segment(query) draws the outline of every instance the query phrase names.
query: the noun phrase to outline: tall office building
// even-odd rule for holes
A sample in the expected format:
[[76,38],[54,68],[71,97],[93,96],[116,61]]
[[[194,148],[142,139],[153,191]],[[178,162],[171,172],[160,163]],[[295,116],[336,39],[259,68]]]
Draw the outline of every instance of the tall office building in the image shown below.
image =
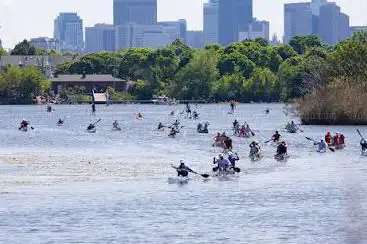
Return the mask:
[[121,25],[132,24],[147,25],[153,25],[157,23],[157,0],[114,0],[113,2],[114,26]]
[[313,33],[313,18],[312,11],[310,3],[292,3],[290,4],[285,4],[284,7],[284,43],[288,43],[293,37],[298,36],[305,36],[309,35]]
[[200,49],[204,47],[203,38],[203,31],[188,31],[187,34],[187,45],[191,47],[192,48]]
[[219,9],[219,5],[218,0],[211,0],[207,3],[204,3],[203,14],[203,24],[204,22],[203,31],[203,38],[204,44],[205,46],[219,42],[218,37],[218,18],[219,14],[218,13]]
[[267,21],[258,21],[255,19],[252,23],[245,26],[240,29],[238,42],[239,41],[240,42],[246,40],[255,40],[258,38],[263,38],[269,41],[270,36],[269,35],[269,22]]
[[93,27],[87,27],[85,30],[85,52],[90,53],[105,51],[115,51],[115,28],[113,25],[103,24],[97,24]]
[[84,47],[83,38],[83,20],[75,13],[60,13],[58,17],[54,20],[54,38],[58,40],[60,44],[61,51],[82,51]]
[[219,44],[225,46],[233,42],[237,42],[240,28],[251,23],[253,19],[253,4],[252,0],[219,0],[218,12],[219,16],[218,20],[219,22],[218,27],[219,25]]
[[319,23],[319,35],[322,40],[326,43],[330,45],[336,45],[340,41],[347,39],[350,36],[349,31],[349,16],[342,13],[340,7],[334,3],[329,3],[324,5],[320,8]]
[[185,19],[180,19],[176,21],[166,21],[158,22],[158,26],[159,25],[163,26],[167,33],[169,32],[177,34],[175,33],[178,33],[179,34],[176,39],[179,39],[186,43],[187,35],[187,23]]

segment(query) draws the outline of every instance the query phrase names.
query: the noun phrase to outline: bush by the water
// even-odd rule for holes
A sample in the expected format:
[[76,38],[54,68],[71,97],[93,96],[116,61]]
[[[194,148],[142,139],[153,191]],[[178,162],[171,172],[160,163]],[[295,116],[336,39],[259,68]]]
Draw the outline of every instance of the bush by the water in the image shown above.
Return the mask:
[[304,85],[308,88],[308,92],[303,98],[298,100],[297,106],[298,112],[304,124],[342,124],[346,125],[351,124],[367,125],[367,37],[366,33],[358,33],[350,39],[339,44],[330,52],[326,56],[318,66],[314,66],[313,71],[304,75]]

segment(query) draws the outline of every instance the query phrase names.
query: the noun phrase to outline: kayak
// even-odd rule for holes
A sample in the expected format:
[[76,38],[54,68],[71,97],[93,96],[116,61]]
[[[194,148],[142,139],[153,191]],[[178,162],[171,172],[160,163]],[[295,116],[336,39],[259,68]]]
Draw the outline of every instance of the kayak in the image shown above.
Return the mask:
[[208,132],[208,130],[200,130],[199,132],[199,130],[196,132],[201,133],[207,134]]
[[249,158],[252,160],[250,161],[256,162],[254,161],[259,161],[262,157],[262,155],[260,154],[255,154],[253,155],[249,155]]
[[119,127],[114,127],[113,126],[112,131],[121,131],[121,128]]
[[322,149],[324,150],[317,150],[318,153],[325,153],[326,151],[326,149]]
[[288,131],[286,132],[291,133],[297,133],[297,129],[293,128],[293,129],[290,128],[286,130]]
[[183,177],[180,176],[176,177],[169,177],[168,179],[168,183],[171,184],[187,184],[189,182],[190,178],[188,177]]
[[275,155],[274,158],[275,159],[278,161],[285,161],[290,157],[286,154],[283,154],[279,155]]
[[20,130],[20,131],[25,132],[29,131],[28,130],[28,128],[26,127],[22,127]]
[[343,144],[339,144],[341,145],[335,145],[335,149],[338,150],[344,149],[345,145]]
[[89,130],[86,131],[89,133],[96,133],[96,128]]

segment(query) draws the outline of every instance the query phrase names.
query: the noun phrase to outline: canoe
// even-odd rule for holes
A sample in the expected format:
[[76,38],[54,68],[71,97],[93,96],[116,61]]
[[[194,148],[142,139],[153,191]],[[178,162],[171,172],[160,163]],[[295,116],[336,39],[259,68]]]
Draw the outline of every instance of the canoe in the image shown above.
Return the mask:
[[187,184],[189,182],[190,178],[188,177],[181,177],[177,176],[179,177],[169,177],[168,179],[168,183],[171,184]]
[[250,155],[249,156],[250,160],[254,162],[257,161],[259,161],[262,157],[263,156],[259,153],[260,154]]

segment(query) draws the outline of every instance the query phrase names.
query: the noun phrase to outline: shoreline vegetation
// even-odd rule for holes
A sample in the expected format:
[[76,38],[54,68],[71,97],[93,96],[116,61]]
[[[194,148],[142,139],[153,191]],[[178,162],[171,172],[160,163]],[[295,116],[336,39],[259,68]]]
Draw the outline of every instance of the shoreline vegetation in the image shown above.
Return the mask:
[[[125,91],[118,91],[108,88],[113,101],[126,102],[151,100],[154,95],[164,95],[177,100],[196,100],[211,103],[230,101],[237,101],[243,103],[267,103],[282,102],[295,104],[296,112],[304,124],[324,124],[328,125],[347,124],[367,124],[367,58],[367,35],[363,31],[333,47],[325,46],[317,36],[296,36],[287,44],[272,46],[264,39],[258,39],[254,41],[247,40],[222,47],[216,44],[210,45],[202,50],[192,49],[178,39],[166,47],[158,49],[136,48],[114,52],[105,52],[85,55],[75,62],[68,62],[55,66],[54,75],[65,74],[110,74],[123,80]],[[50,91],[51,84],[37,67],[22,67],[10,66],[0,73],[0,104],[29,104],[34,102],[34,98],[38,96],[47,97]],[[50,97],[60,103],[91,103],[91,97],[84,87],[69,87],[60,92],[57,97]],[[31,55],[43,50],[33,49],[26,40],[15,46],[16,55]]]

